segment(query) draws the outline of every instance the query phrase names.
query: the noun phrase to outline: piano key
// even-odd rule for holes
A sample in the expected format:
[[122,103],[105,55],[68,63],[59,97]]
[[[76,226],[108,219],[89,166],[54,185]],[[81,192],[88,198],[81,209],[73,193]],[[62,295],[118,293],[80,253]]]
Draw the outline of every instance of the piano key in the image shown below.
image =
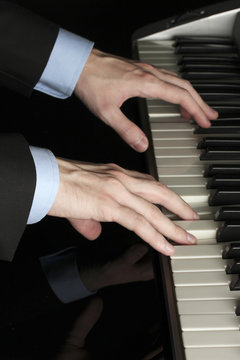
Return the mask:
[[226,134],[235,133],[239,134],[240,132],[240,126],[235,125],[233,126],[216,126],[214,125],[209,128],[202,128],[199,126],[197,126],[194,132],[196,134]]
[[224,246],[224,248],[222,253],[222,257],[225,259],[240,258],[240,243],[231,243]]
[[196,81],[201,79],[203,76],[205,80],[212,80],[214,81],[216,79],[220,80],[221,79],[226,79],[228,80],[232,78],[235,80],[237,79],[239,80],[240,79],[240,75],[238,71],[230,71],[230,69],[223,71],[214,71],[208,70],[210,71],[205,70],[201,71],[193,71],[195,70],[189,71],[183,71],[181,74],[182,78],[192,81]]
[[[231,330],[229,331],[203,331],[183,332],[183,338],[184,346],[188,348],[215,347],[223,348],[228,347],[236,347],[240,348],[240,330]],[[228,359],[228,356],[225,358]]]
[[203,167],[192,167],[194,168],[188,167],[177,167],[179,168],[174,167],[170,167],[166,166],[167,167],[161,167],[157,168],[158,172],[158,176],[160,181],[163,180],[164,182],[164,178],[167,177],[185,177],[183,178],[192,177],[201,177],[203,176],[205,171]]
[[240,291],[240,278],[238,274],[234,279],[233,278],[230,284],[230,290],[233,291]]
[[223,54],[227,53],[234,54],[237,52],[237,48],[235,46],[227,44],[187,44],[185,45],[180,45],[175,47],[175,53],[178,54],[194,54],[198,53],[205,54]]
[[[206,148],[210,146],[221,147],[226,146],[224,147],[240,146],[240,138],[222,137],[224,138],[212,137],[204,137],[199,143],[197,147],[200,149]],[[194,144],[193,140],[192,143]]]
[[240,174],[240,164],[211,164],[207,169],[204,176],[209,177],[219,174],[236,174],[234,175]]
[[[155,139],[154,138],[153,143],[154,149],[182,149],[180,148],[189,149],[196,149],[197,145],[198,144],[196,140],[177,140],[171,141]],[[240,144],[240,141],[239,142]]]
[[180,226],[187,231],[195,236],[198,240],[203,239],[216,239],[217,232],[220,227],[224,228],[225,224],[225,222],[217,222],[210,220],[193,220],[195,221],[187,220],[177,220],[173,222],[177,225]]
[[210,92],[208,91],[215,92],[233,92],[239,93],[240,91],[240,83],[234,83],[228,82],[230,83],[225,82],[221,83],[217,83],[215,84],[210,82],[202,83],[193,82],[192,84],[194,87],[199,93],[204,92]]
[[175,248],[175,252],[171,257],[171,259],[192,259],[205,258],[203,259],[212,258],[217,258],[221,259],[222,257],[222,252],[224,248],[228,245],[222,244],[218,244],[216,242],[214,246],[210,245],[193,246],[183,245],[176,245]]
[[234,43],[231,37],[210,36],[209,36],[178,36],[174,38],[175,42],[175,46],[177,46],[180,44],[193,44],[193,45],[201,43],[206,44],[204,43],[211,44],[218,44],[231,45]]
[[213,71],[217,71],[219,72],[227,70],[231,71],[236,70],[236,71],[240,69],[239,63],[233,63],[221,64],[218,62],[210,64],[196,63],[186,63],[182,64],[179,68],[180,72],[197,71],[201,72],[206,71],[208,72]]
[[239,331],[240,320],[237,316],[233,315],[220,315],[222,316],[216,315],[183,315],[179,317],[183,331],[224,331],[233,330]]
[[234,187],[229,188],[225,187],[227,188],[220,188],[213,190],[211,190],[211,192],[209,195],[208,201],[210,206],[223,205],[229,205],[236,204],[240,204],[240,188],[232,188]]
[[232,299],[227,301],[223,300],[207,300],[185,301],[178,301],[177,303],[179,314],[179,315],[206,314],[204,315],[211,314],[230,314],[234,315],[236,311],[237,306],[239,305],[240,299],[240,298],[236,298],[238,299]]
[[222,147],[208,146],[207,148],[203,150],[200,156],[200,160],[240,160],[240,147]]
[[175,288],[176,296],[178,301],[182,301],[211,300],[233,300],[238,296],[240,295],[240,291],[239,293],[232,291],[231,292],[228,285],[220,285],[216,286],[187,286],[177,287]]
[[182,148],[184,149],[155,149],[155,154],[156,158],[178,158],[189,158],[194,157],[198,159],[201,154],[201,150],[195,149],[186,149]]
[[226,268],[226,273],[229,274],[240,274],[240,260],[238,259],[231,259],[231,261],[230,259]]
[[211,360],[215,359],[220,360],[239,360],[240,356],[240,348],[238,347],[222,347],[218,348],[212,347],[214,348],[204,347],[200,348],[189,348],[185,349],[186,360],[203,360],[203,359],[207,360]]
[[[176,272],[183,273],[188,272],[192,273],[199,272],[222,272],[225,276],[225,270],[229,262],[227,259],[217,258],[213,258],[209,259],[207,258],[193,259],[189,258],[191,259],[171,259],[171,265],[173,273],[178,273]],[[210,273],[209,276],[211,276]]]
[[230,275],[226,275],[224,271],[214,271],[211,273],[208,271],[204,272],[181,272],[173,273],[173,278],[175,287],[184,286],[207,286],[226,285],[230,285],[230,284],[233,279]]
[[[179,65],[191,63],[190,64],[198,63],[196,64],[215,64],[216,62],[223,65],[228,64],[240,64],[240,60],[236,53],[234,56],[230,56],[226,54],[221,56],[215,56],[211,54],[207,55],[208,54],[203,54],[201,55],[183,55],[179,57],[174,57],[173,56]],[[155,56],[159,58],[159,54]]]
[[225,187],[240,187],[240,175],[236,175],[230,174],[232,175],[216,175],[209,179],[207,184],[207,188],[210,189],[212,189],[220,187],[224,188]]
[[216,238],[218,242],[224,242],[239,241],[240,228],[240,224],[239,221],[229,220],[231,221],[220,222],[220,225],[217,231],[217,234]]
[[161,182],[171,188],[172,187],[202,187],[205,189],[207,185],[207,181],[205,178],[201,177],[194,177],[196,178],[188,177],[166,177],[161,179]]

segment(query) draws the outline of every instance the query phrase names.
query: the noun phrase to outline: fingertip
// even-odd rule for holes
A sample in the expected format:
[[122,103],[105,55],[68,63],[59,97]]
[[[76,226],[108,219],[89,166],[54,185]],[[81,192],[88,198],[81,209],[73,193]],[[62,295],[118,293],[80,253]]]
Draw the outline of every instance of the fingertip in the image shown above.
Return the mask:
[[138,141],[138,142],[132,145],[133,149],[139,152],[143,152],[147,150],[149,144],[148,140],[145,135],[141,137]]

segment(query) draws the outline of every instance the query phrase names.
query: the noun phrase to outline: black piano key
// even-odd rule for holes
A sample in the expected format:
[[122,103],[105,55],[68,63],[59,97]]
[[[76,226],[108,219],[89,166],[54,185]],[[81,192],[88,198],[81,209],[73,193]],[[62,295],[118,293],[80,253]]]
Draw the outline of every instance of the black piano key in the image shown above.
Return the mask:
[[228,70],[224,71],[216,71],[216,72],[204,70],[205,71],[199,72],[201,71],[183,71],[181,74],[182,78],[183,78],[190,81],[195,81],[204,78],[205,82],[207,79],[208,81],[210,80],[214,81],[216,79],[220,80],[221,79],[227,79],[229,82],[229,79],[233,78],[235,81],[236,79],[239,80],[240,78],[240,73],[236,71],[232,71],[232,72]]
[[239,187],[240,189],[240,175],[221,175],[217,174],[209,179],[207,184],[207,188],[210,189],[215,189],[221,187],[221,188],[230,187]]
[[177,46],[181,44],[206,44],[204,43],[213,44],[218,44],[231,45],[234,43],[231,37],[210,36],[178,36],[174,38],[175,42],[175,46]]
[[210,146],[205,149],[202,152],[200,156],[200,160],[240,160],[240,147],[216,147]]
[[179,67],[179,71],[182,72],[192,72],[190,71],[199,72],[224,72],[226,71],[235,72],[239,73],[239,69],[240,65],[237,63],[222,64],[222,65],[217,62],[218,63],[206,64],[192,63],[194,64],[188,63],[184,64]]
[[[210,206],[229,205],[235,205],[240,204],[240,187],[236,188],[218,188],[214,190],[212,190],[212,192],[209,197],[209,204]],[[240,232],[239,235],[240,237]]]
[[[232,207],[230,206],[226,206],[228,207],[222,207],[215,213],[214,218],[217,221],[236,220],[240,220],[240,207],[236,206]],[[239,257],[240,259],[240,256]]]
[[201,54],[193,55],[195,54],[191,55],[183,55],[179,57],[178,62],[177,60],[178,65],[189,64],[195,64],[193,63],[200,64],[214,64],[216,63],[225,65],[230,64],[240,64],[240,59],[238,53],[233,56],[227,54],[221,55],[219,54],[215,56],[210,54],[209,55],[205,54]]
[[235,312],[236,315],[239,316],[240,316],[240,304],[238,305],[237,306]]
[[238,101],[239,104],[240,102],[240,93],[230,92],[200,92],[202,91],[198,92],[203,99],[204,100],[207,102],[214,101],[220,102],[225,101],[229,102],[229,100],[232,101]]
[[218,229],[216,238],[217,242],[225,242],[240,241],[240,221],[236,221],[232,220],[233,221],[227,221]]
[[227,127],[232,126],[239,126],[240,124],[240,117],[230,118],[225,117],[227,118],[222,117],[222,118],[217,119],[215,120],[211,120],[211,126],[216,127],[220,126],[224,127],[223,126]]
[[204,177],[209,177],[213,176],[217,174],[227,174],[225,175],[232,174],[240,175],[240,164],[212,164],[205,170]]
[[199,126],[198,125],[194,131],[194,134],[240,134],[240,126],[212,126],[208,128],[203,128]]
[[222,254],[222,258],[225,259],[233,259],[240,258],[240,243],[236,243],[238,242],[234,243],[231,243],[225,246],[225,247]]
[[240,93],[240,83],[222,82],[224,83],[216,83],[204,82],[206,83],[200,82],[192,82],[193,87],[200,93],[205,92],[224,92],[222,93],[231,92]]
[[240,277],[238,276],[237,276],[233,278],[229,286],[230,290],[233,291],[239,291],[240,289]]
[[240,274],[240,259],[231,259],[228,264],[226,268],[226,273],[229,274]]
[[236,54],[238,50],[236,46],[231,44],[214,44],[208,43],[210,44],[187,44],[179,45],[175,47],[175,53],[178,54],[194,54],[198,53],[205,54],[227,54],[225,53],[232,54]]
[[204,137],[199,143],[197,147],[198,149],[202,149],[206,148],[210,146],[221,147],[229,147],[240,146],[240,137],[238,138],[233,138],[227,137],[223,138],[213,137]]

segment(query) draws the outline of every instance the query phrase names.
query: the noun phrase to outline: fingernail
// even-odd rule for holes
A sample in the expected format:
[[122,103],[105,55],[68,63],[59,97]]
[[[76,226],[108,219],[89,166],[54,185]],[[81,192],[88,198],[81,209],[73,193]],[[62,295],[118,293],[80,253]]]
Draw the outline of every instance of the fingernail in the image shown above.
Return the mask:
[[134,149],[138,151],[142,152],[146,150],[147,150],[148,146],[148,139],[144,136],[141,138],[140,138],[139,142],[134,145],[133,146]]
[[196,236],[191,235],[193,234],[188,233],[187,238],[187,242],[191,244],[195,244],[197,241],[198,240],[194,237]]
[[199,220],[200,218],[199,213],[198,215],[195,211],[193,214],[193,219],[195,220]]
[[174,248],[171,244],[167,243],[166,242],[165,249],[167,253],[167,255],[173,255],[174,253]]

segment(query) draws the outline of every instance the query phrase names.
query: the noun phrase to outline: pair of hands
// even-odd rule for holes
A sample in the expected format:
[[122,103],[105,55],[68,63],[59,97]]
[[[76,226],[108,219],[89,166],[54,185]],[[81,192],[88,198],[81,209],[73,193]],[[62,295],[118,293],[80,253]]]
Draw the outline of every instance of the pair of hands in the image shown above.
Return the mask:
[[[180,244],[194,244],[196,239],[163,215],[156,205],[160,205],[184,219],[199,219],[198,214],[175,193],[165,186],[148,175],[124,169],[114,164],[91,164],[61,159],[57,159],[60,172],[60,184],[56,199],[48,215],[68,218],[74,228],[90,240],[96,239],[101,234],[101,227],[100,222],[116,222],[134,232],[156,250],[166,255],[173,255],[174,247],[164,238],[166,237]],[[145,151],[148,146],[148,141],[142,130],[130,121],[121,111],[121,106],[127,99],[132,97],[159,98],[179,105],[182,116],[188,119],[193,118],[201,127],[210,127],[210,119],[215,119],[217,115],[216,111],[210,108],[193,88],[189,82],[180,78],[174,73],[145,64],[136,62],[107,54],[95,49],[93,49],[78,81],[75,89],[75,93],[97,117],[110,126],[132,147],[139,152]]]

